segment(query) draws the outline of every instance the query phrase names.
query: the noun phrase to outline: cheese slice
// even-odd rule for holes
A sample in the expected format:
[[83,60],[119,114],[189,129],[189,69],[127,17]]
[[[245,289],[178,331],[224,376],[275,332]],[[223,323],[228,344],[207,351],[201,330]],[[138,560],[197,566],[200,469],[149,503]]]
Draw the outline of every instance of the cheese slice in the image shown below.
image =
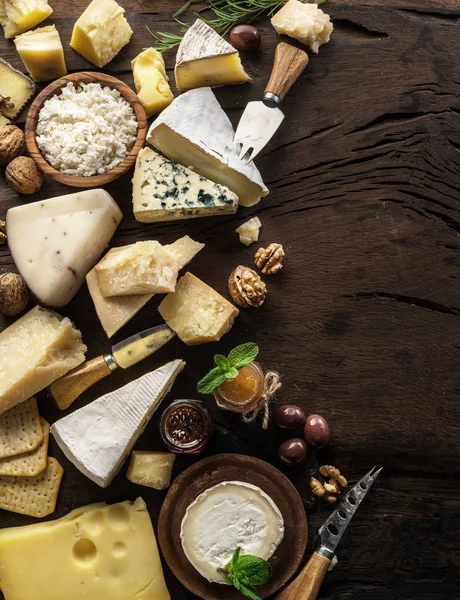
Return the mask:
[[70,44],[72,48],[97,67],[101,68],[111,61],[130,40],[133,32],[129,24],[124,16],[125,10],[113,0],[93,0],[75,24]]
[[[100,321],[106,333],[107,337],[111,337],[131,319],[135,316],[140,309],[155,295],[153,293],[131,296],[125,296],[103,297],[99,284],[96,270],[92,269],[88,274],[86,278],[90,294],[94,303],[95,308]],[[191,239],[188,235],[165,247],[173,253],[175,257],[180,269],[190,262],[193,258],[205,245]],[[122,248],[116,248],[109,251],[108,256],[114,253],[122,250]]]
[[174,96],[169,85],[169,78],[166,73],[165,64],[162,54],[154,48],[147,48],[131,62],[133,73],[134,82],[138,96],[145,110],[148,118],[159,113],[173,101]]
[[102,487],[107,487],[115,476],[143,430],[163,399],[170,390],[177,376],[184,368],[186,362],[175,360],[120,388],[101,397],[93,402],[55,422],[50,429],[52,434],[66,456],[83,474]]
[[248,82],[250,78],[243,68],[238,51],[201,19],[197,19],[184,35],[178,49],[176,58],[175,75],[177,88],[182,91],[203,87],[213,87],[228,84],[236,84]]
[[232,190],[238,197],[241,205],[250,206],[259,202],[260,198],[267,195],[268,191],[254,163],[243,164],[238,157],[238,148],[234,141],[234,131],[231,123],[210,88],[201,88],[184,93],[176,98],[172,104],[159,115],[150,128],[147,138],[150,143],[171,159],[193,170],[197,173]]
[[10,39],[36,26],[50,15],[54,11],[49,5],[47,0],[0,0],[0,25],[2,25],[6,39]]
[[29,287],[42,303],[55,307],[61,307],[69,303],[81,287],[89,270],[93,267],[108,244],[122,218],[122,213],[111,196],[104,189],[93,189],[16,207],[7,211],[7,233],[10,250],[17,267]]
[[198,572],[210,582],[225,583],[223,576],[217,569],[225,567],[232,557],[237,548],[241,548],[241,555],[250,554],[266,560],[271,558],[284,537],[284,521],[280,511],[272,499],[260,488],[251,484],[239,481],[226,481],[208,489],[197,497],[195,501],[189,506],[182,521],[180,537],[185,555]]
[[133,206],[135,219],[141,222],[157,222],[225,214],[234,214],[238,207],[238,197],[226,187],[213,182],[189,169],[180,165],[149,148],[143,148],[137,157],[135,172],[133,180]]
[[8,97],[13,105],[13,108],[1,108],[2,115],[8,119],[15,119],[19,114],[23,108],[35,93],[36,87],[32,80],[28,77],[15,69],[7,62],[0,58],[0,95],[4,97]]
[[26,68],[30,75],[35,81],[40,82],[53,80],[65,76],[67,72],[62,44],[59,33],[54,25],[27,32],[15,38],[14,42],[17,50]]
[[329,16],[320,9],[316,3],[307,3],[296,0],[288,0],[272,17],[271,22],[277,33],[287,35],[310,47],[313,52],[318,53],[320,46],[329,42],[333,27]]
[[170,486],[172,471],[176,456],[175,454],[167,452],[133,451],[127,473],[127,478],[133,483],[153,488],[159,490],[164,490]]
[[14,528],[5,528],[0,531],[0,558],[1,586],[6,600],[171,600],[164,579],[156,540],[151,521],[144,501],[139,497],[134,503],[127,501],[111,505],[95,504],[77,509],[57,520]]
[[83,362],[85,358],[86,346],[82,343],[81,332],[76,330],[71,321],[52,311],[37,306],[0,333],[0,369],[0,414],[15,405],[26,400]]

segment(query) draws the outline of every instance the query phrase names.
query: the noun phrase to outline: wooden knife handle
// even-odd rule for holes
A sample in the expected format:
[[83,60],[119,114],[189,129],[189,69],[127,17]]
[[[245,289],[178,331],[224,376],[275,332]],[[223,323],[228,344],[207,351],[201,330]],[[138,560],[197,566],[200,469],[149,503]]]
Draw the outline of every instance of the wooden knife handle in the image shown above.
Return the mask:
[[65,375],[51,384],[48,388],[48,393],[61,410],[65,410],[85,391],[94,384],[112,373],[110,369],[102,355],[94,359],[85,362],[69,372]]
[[315,552],[300,573],[285,589],[275,596],[275,600],[316,600],[318,594],[322,583],[331,563],[329,559]]
[[306,52],[291,45],[281,41],[277,46],[275,53],[274,63],[270,79],[264,93],[271,93],[276,95],[282,100],[295,82],[308,65],[309,58]]

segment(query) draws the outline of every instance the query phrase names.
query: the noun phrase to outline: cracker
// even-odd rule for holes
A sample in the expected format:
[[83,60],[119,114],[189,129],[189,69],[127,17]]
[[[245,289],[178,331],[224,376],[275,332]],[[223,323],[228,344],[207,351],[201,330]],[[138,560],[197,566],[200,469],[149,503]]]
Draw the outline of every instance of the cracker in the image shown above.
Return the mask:
[[63,473],[63,469],[59,462],[53,458],[49,458],[47,467],[40,475],[33,477],[12,477],[6,476],[0,477],[0,509],[6,510],[39,518],[46,516],[54,512],[56,504]]
[[32,396],[30,399],[18,404],[0,415],[0,459],[21,454],[35,450],[43,440],[43,433],[41,427],[36,398]]
[[0,459],[0,476],[36,476],[45,470],[47,466],[48,456],[49,431],[50,425],[46,420],[40,417],[40,422],[43,433],[43,439],[39,446],[33,451],[7,458]]

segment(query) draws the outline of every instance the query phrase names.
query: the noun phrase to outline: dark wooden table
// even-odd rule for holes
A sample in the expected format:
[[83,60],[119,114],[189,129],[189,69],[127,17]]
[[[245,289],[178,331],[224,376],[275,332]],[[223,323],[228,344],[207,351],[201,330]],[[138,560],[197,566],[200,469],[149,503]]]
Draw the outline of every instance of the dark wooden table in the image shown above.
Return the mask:
[[[423,600],[460,598],[460,499],[459,495],[460,431],[460,6],[457,0],[331,0],[323,7],[334,18],[335,30],[331,43],[322,48],[285,101],[286,124],[257,163],[272,194],[254,208],[240,210],[234,218],[215,218],[151,225],[138,224],[132,216],[130,175],[106,187],[124,211],[124,219],[113,241],[116,246],[153,238],[168,244],[185,233],[207,244],[205,250],[192,262],[191,271],[226,295],[227,276],[237,264],[251,264],[255,247],[243,248],[233,229],[254,214],[262,219],[261,243],[281,242],[287,250],[286,269],[269,281],[268,298],[262,310],[242,311],[231,333],[218,344],[189,348],[176,340],[151,359],[96,386],[78,401],[78,407],[173,358],[182,357],[189,363],[175,386],[172,397],[195,397],[195,384],[211,364],[214,352],[225,352],[238,343],[255,339],[261,347],[261,363],[284,374],[279,401],[300,403],[307,412],[319,412],[328,418],[332,434],[331,448],[317,456],[318,462],[337,464],[353,482],[376,463],[385,469],[340,545],[338,566],[327,578],[320,595],[323,600]],[[77,471],[51,443],[51,454],[63,462],[65,473],[55,518],[81,505],[100,500],[111,502],[144,496],[155,524],[165,494],[128,483],[123,469],[109,488],[103,491]],[[130,60],[152,41],[145,27],[171,29],[171,16],[180,1],[123,0],[134,33],[131,43],[104,70],[132,85]],[[217,429],[205,455],[228,451],[250,454],[277,464],[276,447],[283,437],[272,429],[266,433],[214,407],[210,399]],[[252,84],[218,89],[217,97],[236,124],[247,101],[259,98],[269,74],[277,38],[267,19],[262,21],[263,42],[260,54],[242,58],[253,79]],[[90,359],[109,349],[86,288],[61,312],[72,318],[83,333]],[[62,35],[69,72],[95,69],[68,46],[73,25],[87,0],[52,0],[54,21]],[[305,499],[312,535],[327,514],[330,507],[313,503],[306,483],[317,462],[311,455],[307,466],[287,471]],[[31,198],[19,197],[1,180],[0,219],[9,207],[74,191],[47,180],[39,194]],[[115,341],[161,321],[153,300],[116,336]],[[161,449],[157,414],[138,444],[141,449]],[[0,55],[18,68],[23,68],[12,42],[0,41]],[[173,600],[192,600],[192,596],[165,570]],[[34,520],[2,511],[0,526],[23,525]],[[41,414],[54,421],[59,413],[42,393],[40,400]],[[1,271],[15,269],[7,247],[0,249]],[[197,458],[180,458],[176,463],[176,474]],[[174,52],[166,56],[169,75],[173,76]]]

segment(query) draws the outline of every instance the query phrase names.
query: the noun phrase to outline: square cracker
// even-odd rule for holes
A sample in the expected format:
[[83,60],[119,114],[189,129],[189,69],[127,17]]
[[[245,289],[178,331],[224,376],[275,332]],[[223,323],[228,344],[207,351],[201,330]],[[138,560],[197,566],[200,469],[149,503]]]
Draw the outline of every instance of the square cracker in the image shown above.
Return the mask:
[[0,459],[21,454],[35,450],[43,440],[43,433],[41,427],[36,398],[31,396],[31,398],[13,407],[0,415]]
[[49,458],[47,467],[40,475],[33,477],[14,477],[6,476],[0,477],[0,509],[6,510],[39,518],[46,516],[54,512],[56,504],[63,473],[63,469],[59,462],[53,458]]
[[22,454],[11,457],[0,459],[0,476],[35,476],[46,470],[48,459],[48,450],[49,434],[50,424],[40,416],[40,422],[43,433],[43,440],[35,450]]

